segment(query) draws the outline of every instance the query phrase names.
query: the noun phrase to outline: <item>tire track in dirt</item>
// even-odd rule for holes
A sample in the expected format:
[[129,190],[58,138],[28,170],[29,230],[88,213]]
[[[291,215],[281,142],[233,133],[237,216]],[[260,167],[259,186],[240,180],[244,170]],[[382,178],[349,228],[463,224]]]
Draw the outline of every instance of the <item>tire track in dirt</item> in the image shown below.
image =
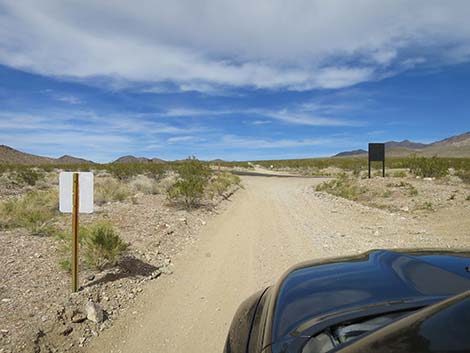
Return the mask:
[[123,314],[110,330],[104,332],[88,346],[88,352],[103,352],[216,353],[222,351],[227,331],[237,307],[246,297],[272,283],[288,268],[298,262],[315,258],[355,254],[374,248],[413,247],[417,246],[428,247],[435,245],[436,239],[422,236],[420,230],[424,226],[417,220],[404,217],[314,192],[314,186],[325,179],[263,177],[259,176],[242,176],[244,188],[233,196],[228,207],[203,228],[196,243],[187,248],[174,259],[174,274],[149,283],[136,305]]

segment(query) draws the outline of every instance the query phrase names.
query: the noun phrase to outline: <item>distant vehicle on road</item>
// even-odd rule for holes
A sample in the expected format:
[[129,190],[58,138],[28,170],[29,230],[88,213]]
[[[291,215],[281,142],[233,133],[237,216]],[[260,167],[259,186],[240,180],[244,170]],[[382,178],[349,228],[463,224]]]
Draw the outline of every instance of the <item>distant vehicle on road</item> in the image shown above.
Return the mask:
[[363,255],[303,263],[293,267],[274,285],[253,295],[241,304],[232,322],[225,345],[224,353],[324,353],[328,352],[351,353],[385,352],[392,353],[470,352],[470,253],[442,251],[400,251],[374,250]]

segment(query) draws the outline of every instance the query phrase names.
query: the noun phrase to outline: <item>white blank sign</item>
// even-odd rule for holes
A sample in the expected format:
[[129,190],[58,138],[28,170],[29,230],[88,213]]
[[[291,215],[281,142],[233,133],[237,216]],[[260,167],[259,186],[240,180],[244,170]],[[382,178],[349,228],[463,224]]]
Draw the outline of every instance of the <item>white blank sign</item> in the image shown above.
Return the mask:
[[[79,172],[79,213],[93,213],[93,173],[89,172]],[[71,213],[73,206],[73,176],[74,172],[61,172],[59,178],[59,211],[65,213]]]

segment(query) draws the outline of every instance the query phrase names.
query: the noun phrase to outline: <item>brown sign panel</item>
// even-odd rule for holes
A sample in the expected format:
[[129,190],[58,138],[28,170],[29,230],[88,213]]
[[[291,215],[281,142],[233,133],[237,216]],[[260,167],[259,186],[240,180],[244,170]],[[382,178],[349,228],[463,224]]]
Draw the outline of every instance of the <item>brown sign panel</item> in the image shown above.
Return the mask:
[[380,161],[384,162],[385,160],[385,144],[383,143],[369,143],[369,161]]
[[369,179],[371,176],[371,162],[377,161],[382,162],[382,174],[384,178],[385,176],[385,144],[383,143],[369,143],[369,152],[368,154],[369,158],[368,169],[368,173]]

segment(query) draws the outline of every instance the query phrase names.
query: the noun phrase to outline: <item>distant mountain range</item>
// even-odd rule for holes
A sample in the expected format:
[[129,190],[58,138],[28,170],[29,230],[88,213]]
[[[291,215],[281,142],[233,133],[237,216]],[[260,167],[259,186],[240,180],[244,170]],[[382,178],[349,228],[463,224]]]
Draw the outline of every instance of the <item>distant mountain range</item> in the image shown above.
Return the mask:
[[[470,158],[470,132],[468,132],[428,144],[420,143],[407,140],[401,141],[391,141],[385,142],[386,156],[393,157],[403,157],[415,154],[419,156],[459,157]],[[26,153],[4,145],[0,145],[0,163],[6,163],[32,165],[45,164],[92,164],[95,162],[92,161],[67,155],[57,158],[47,157]],[[157,158],[136,157],[130,155],[117,158],[113,163],[164,163],[164,160]],[[357,150],[347,151],[336,154],[334,157],[366,157],[368,152],[362,148]],[[212,162],[220,162],[223,160],[215,160]]]
[[[29,165],[52,164],[94,164],[94,162],[92,161],[67,155],[57,158],[45,157],[27,153],[20,151],[5,145],[0,145],[0,163],[22,164]],[[123,156],[114,161],[113,163],[163,163],[164,161],[158,158],[150,158],[130,156]]]
[[164,163],[165,161],[161,159],[157,158],[153,158],[139,157],[131,156],[133,155],[127,155],[129,156],[124,156],[117,159],[112,163]]
[[0,163],[27,164],[31,165],[42,164],[89,164],[94,162],[88,160],[67,155],[57,158],[46,157],[30,154],[23,152],[17,150],[5,145],[0,145]]
[[[413,154],[430,157],[435,155],[441,157],[463,157],[470,158],[470,131],[462,134],[454,136],[438,141],[427,144],[419,143],[407,140],[399,141],[389,141],[385,143],[386,156],[395,157],[402,157],[409,156]],[[367,150],[361,149],[356,150],[347,151],[336,154],[332,157],[366,157],[368,153]]]

